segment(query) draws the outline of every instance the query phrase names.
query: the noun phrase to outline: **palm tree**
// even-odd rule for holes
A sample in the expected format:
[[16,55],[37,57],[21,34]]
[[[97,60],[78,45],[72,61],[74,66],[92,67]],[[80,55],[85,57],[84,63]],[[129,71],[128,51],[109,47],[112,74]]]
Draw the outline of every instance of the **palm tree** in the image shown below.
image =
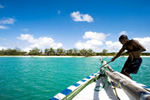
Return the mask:
[[30,50],[29,54],[32,55],[38,55],[42,53],[42,51],[36,47],[34,48],[31,50]]
[[86,56],[87,52],[85,49],[80,49],[82,50],[79,50],[81,56]]
[[73,53],[73,49],[68,49],[70,50],[67,50],[68,55],[72,55]]
[[61,55],[65,53],[64,51],[65,50],[61,48],[57,48],[57,50],[56,50],[58,55]]
[[105,56],[108,50],[104,49],[102,51],[103,56],[104,54]]
[[87,53],[90,57],[91,55],[92,57],[93,51],[92,49],[88,49],[87,52]]
[[78,49],[74,48],[73,50],[73,54],[75,54],[75,56],[78,52]]
[[44,52],[45,52],[46,55],[49,55],[49,49],[46,48]]
[[54,55],[55,54],[55,50],[51,47],[49,50],[49,55]]

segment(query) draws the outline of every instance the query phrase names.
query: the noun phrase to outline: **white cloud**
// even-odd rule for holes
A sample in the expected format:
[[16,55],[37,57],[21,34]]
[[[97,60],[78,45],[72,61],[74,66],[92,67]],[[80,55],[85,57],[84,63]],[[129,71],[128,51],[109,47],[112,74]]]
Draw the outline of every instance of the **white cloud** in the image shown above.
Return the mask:
[[97,40],[93,39],[91,40],[89,40],[85,43],[90,44],[94,46],[96,46],[103,45],[102,41]]
[[21,40],[26,40],[29,44],[30,42],[30,46],[29,46],[25,48],[24,47],[24,51],[28,51],[27,52],[31,49],[36,47],[43,50],[46,48],[53,47],[55,49],[59,48],[63,46],[62,43],[55,43],[55,41],[51,38],[45,37],[41,37],[37,39],[34,38],[33,35],[27,34],[21,34],[20,37],[16,37]]
[[27,47],[22,50],[28,52],[32,49],[31,47]]
[[143,45],[143,46],[147,49],[145,50],[150,52],[150,37],[146,37],[142,38],[133,38]]
[[12,18],[7,18],[5,17],[0,20],[0,24],[14,24],[14,23],[16,20]]
[[95,51],[99,50],[100,48],[98,47],[103,45],[103,42],[101,42],[106,40],[104,39],[108,36],[106,34],[102,33],[88,31],[87,33],[86,31],[83,37],[83,39],[90,39],[85,42],[78,41],[75,45],[76,48],[79,49],[84,49],[82,48],[87,49],[93,49]]
[[5,50],[8,48],[6,47],[0,47],[0,50],[4,49]]
[[122,46],[120,42],[118,42],[106,41],[105,44],[106,44],[106,48],[108,51],[109,52],[118,52]]
[[107,35],[103,34],[105,33],[100,33],[88,31],[87,33],[86,31],[83,37],[85,39],[94,39],[102,41],[104,41]]
[[8,27],[1,25],[0,24],[0,29],[8,29]]
[[0,8],[4,8],[5,7],[0,4]]
[[84,49],[82,48],[87,49],[94,49],[92,50],[97,49],[98,46],[103,45],[102,41],[91,39],[93,40],[89,40],[85,42],[80,42],[80,41],[75,44],[75,47],[78,49]]
[[122,31],[118,34],[121,35],[127,35],[127,32],[126,31]]
[[93,22],[93,19],[90,15],[86,14],[80,14],[80,12],[78,11],[71,13],[71,17],[72,17],[74,21],[82,21]]
[[33,35],[27,34],[21,34],[21,36],[20,37],[16,37],[21,40],[26,40],[30,43],[33,43],[34,39]]

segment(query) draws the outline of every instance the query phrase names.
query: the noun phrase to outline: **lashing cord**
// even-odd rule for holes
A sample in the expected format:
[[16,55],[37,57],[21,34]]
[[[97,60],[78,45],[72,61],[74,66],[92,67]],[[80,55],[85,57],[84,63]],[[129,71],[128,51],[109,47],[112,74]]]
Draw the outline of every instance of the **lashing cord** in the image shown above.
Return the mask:
[[116,97],[120,100],[121,100],[118,95],[116,88],[120,86],[119,85],[118,83],[117,87],[115,87],[114,83],[111,81],[112,84],[114,88],[116,95]]
[[[109,77],[104,74],[105,78],[106,76],[107,78],[104,83],[103,78],[102,81],[103,85],[101,86],[96,86],[94,90],[99,92],[100,91],[105,87],[105,86],[107,82],[109,87],[110,83],[108,78]],[[119,87],[119,83],[117,86],[118,87],[115,87],[114,83],[111,81],[112,84],[114,88],[116,96],[118,99],[119,100],[121,100],[118,95],[116,88],[118,88]],[[104,72],[106,72],[108,70],[108,66],[106,64],[105,68],[107,69],[100,69]],[[99,88],[101,89],[96,89]]]

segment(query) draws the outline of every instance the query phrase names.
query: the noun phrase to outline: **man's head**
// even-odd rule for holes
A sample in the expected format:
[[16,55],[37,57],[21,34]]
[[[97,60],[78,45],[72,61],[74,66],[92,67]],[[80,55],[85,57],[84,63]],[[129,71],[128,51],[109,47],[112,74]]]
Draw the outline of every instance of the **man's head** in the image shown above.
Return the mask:
[[128,39],[127,35],[122,35],[119,37],[119,41],[122,43],[120,44],[126,44],[129,39]]

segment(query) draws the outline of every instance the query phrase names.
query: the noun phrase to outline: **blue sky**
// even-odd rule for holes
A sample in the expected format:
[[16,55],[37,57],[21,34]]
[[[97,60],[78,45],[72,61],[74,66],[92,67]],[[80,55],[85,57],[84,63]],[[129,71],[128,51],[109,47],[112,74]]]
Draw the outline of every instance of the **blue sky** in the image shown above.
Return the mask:
[[121,45],[118,41],[118,37],[122,34],[127,34],[130,39],[135,39],[145,46],[148,52],[150,52],[150,5],[150,0],[0,0],[0,49],[14,48],[17,47],[22,49],[20,50],[28,51],[33,48],[36,47],[43,49],[52,47],[56,49],[57,48],[61,47],[65,49],[71,49],[75,48],[80,49],[84,48],[87,49],[92,48],[95,52],[100,52],[104,49],[106,49],[110,52],[115,52],[120,49]]

